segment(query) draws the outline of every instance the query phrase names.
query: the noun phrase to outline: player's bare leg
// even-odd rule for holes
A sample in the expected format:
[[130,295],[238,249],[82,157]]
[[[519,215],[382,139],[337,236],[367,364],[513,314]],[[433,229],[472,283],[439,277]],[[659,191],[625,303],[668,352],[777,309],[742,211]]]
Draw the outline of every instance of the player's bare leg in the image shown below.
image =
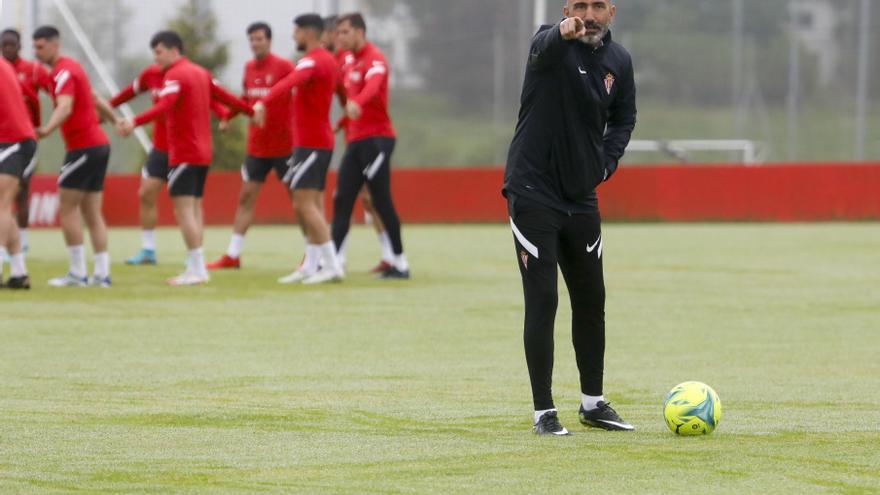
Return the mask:
[[[30,287],[24,258],[21,247],[18,226],[12,212],[12,207],[19,185],[19,179],[13,175],[0,174],[0,250],[7,252],[2,254],[9,254],[11,267],[10,280],[10,287],[26,289]],[[3,257],[0,256],[0,285],[2,285],[3,265]]]
[[175,216],[181,231],[184,242],[188,250],[197,249],[201,247],[201,241],[202,235],[198,223],[198,218],[197,199],[192,196],[183,196],[173,198]]
[[198,242],[199,246],[204,246],[204,217],[203,198],[200,197],[196,199],[195,208],[195,212],[198,229],[199,233],[199,237]]
[[381,259],[378,265],[371,270],[371,273],[378,274],[383,273],[389,269],[392,265],[394,260],[394,254],[390,238],[382,221],[381,217],[374,207],[369,189],[365,184],[360,193],[360,197],[362,205],[365,211],[370,217],[373,226],[377,234],[381,249]]
[[322,191],[317,195],[315,197],[315,203],[316,207],[322,216],[326,219],[326,195],[324,191]]
[[15,197],[17,229],[19,233],[22,251],[27,252],[29,247],[28,236],[27,234],[29,225],[30,208],[29,207],[30,180],[19,180],[18,192]]
[[61,188],[59,192],[59,219],[65,243],[67,247],[69,256],[69,270],[67,275],[50,280],[49,284],[54,287],[85,287],[88,282],[88,277],[85,253],[81,206],[87,192],[68,188]]
[[84,237],[81,216],[80,207],[82,200],[85,196],[85,192],[77,190],[62,188],[59,193],[59,220],[65,242],[68,247],[73,246],[82,245],[84,241]]
[[239,235],[245,235],[253,223],[254,213],[258,197],[262,187],[262,183],[256,182],[246,182],[243,185],[239,198],[239,202],[234,221],[233,232]]
[[[297,214],[297,223],[299,226],[305,242],[305,252],[301,261],[297,269],[291,274],[278,279],[279,283],[285,284],[298,283],[317,271],[320,267],[320,251],[309,240],[308,234],[306,230],[306,223],[302,221]],[[321,216],[326,219],[325,212],[324,194],[323,191],[319,194],[314,196],[314,208],[320,212]],[[294,191],[289,191],[292,205],[294,201]],[[340,258],[340,263],[344,264]],[[297,211],[294,205],[294,211]]]
[[[311,284],[340,281],[344,278],[344,272],[336,253],[335,247],[332,242],[329,226],[322,210],[318,205],[322,202],[323,192],[315,189],[295,189],[292,196],[294,208],[307,240],[307,247],[306,260],[301,268],[289,277],[279,280],[283,283],[294,283],[300,281]],[[320,263],[321,269],[317,269]]]
[[107,252],[108,239],[106,223],[103,217],[102,211],[103,193],[97,192],[95,193],[86,193],[83,197],[81,204],[82,214],[89,232],[93,248],[96,253]]
[[141,251],[135,256],[126,260],[126,264],[133,265],[152,265],[157,263],[155,237],[155,230],[158,224],[158,198],[165,184],[164,180],[153,177],[142,177],[138,194],[140,205],[140,224],[143,230]]
[[172,198],[176,218],[182,234],[183,239],[188,251],[186,271],[180,276],[168,281],[170,285],[196,285],[208,282],[209,278],[205,264],[202,247],[203,237],[203,213],[200,199],[193,196],[178,196]]
[[233,227],[233,232],[227,252],[218,260],[208,264],[208,270],[229,269],[240,269],[240,259],[245,237],[253,222],[256,203],[263,184],[256,181],[245,181],[240,192]]
[[12,213],[12,207],[19,185],[19,180],[12,175],[0,174],[0,248],[4,248],[8,250],[9,254],[17,253],[20,249],[17,226]]
[[315,212],[321,215],[318,204],[321,200],[322,193],[303,189],[291,191],[291,199],[296,215],[298,223],[305,239],[305,251],[303,259],[299,267],[289,275],[278,279],[279,283],[286,284],[300,283],[316,274],[319,270],[321,256],[319,244],[312,242],[315,238],[311,227],[315,222]]
[[90,192],[84,194],[81,204],[81,211],[90,235],[94,254],[94,270],[91,284],[97,286],[106,288],[111,286],[110,267],[110,261],[108,249],[108,236],[106,223],[102,212],[103,192]]

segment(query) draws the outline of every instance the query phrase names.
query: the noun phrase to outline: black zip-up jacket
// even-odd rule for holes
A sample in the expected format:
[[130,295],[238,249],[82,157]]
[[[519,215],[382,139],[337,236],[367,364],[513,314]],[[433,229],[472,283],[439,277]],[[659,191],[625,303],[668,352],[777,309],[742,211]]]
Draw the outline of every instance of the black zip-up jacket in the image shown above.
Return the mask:
[[595,48],[576,40],[562,40],[560,24],[542,27],[532,41],[522,94],[518,124],[509,152],[503,192],[507,198],[520,196],[569,214],[595,212],[599,208],[595,188],[614,174],[628,144],[636,122],[636,98],[631,56],[622,46],[612,41],[610,32],[604,37],[602,47]]

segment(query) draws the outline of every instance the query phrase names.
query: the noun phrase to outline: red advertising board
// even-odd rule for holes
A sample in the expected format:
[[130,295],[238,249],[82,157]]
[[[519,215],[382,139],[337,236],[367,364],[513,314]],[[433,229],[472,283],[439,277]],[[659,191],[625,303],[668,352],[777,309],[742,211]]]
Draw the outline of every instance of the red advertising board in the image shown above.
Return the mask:
[[[626,167],[599,189],[603,217],[607,220],[638,221],[797,221],[880,220],[880,163],[829,163],[825,164],[783,164],[754,166],[732,165],[669,165]],[[394,172],[392,189],[399,212],[404,223],[504,222],[507,216],[505,203],[500,193],[504,172],[501,168],[441,169],[399,169]],[[112,175],[107,177],[104,209],[108,223],[115,226],[137,226],[139,175]],[[232,224],[242,180],[237,172],[210,174],[205,199],[206,223],[213,225]],[[31,217],[34,226],[57,226],[58,200],[54,176],[37,176],[32,184]],[[258,200],[256,221],[262,223],[291,223],[294,217],[287,190],[271,178]],[[167,194],[160,199],[160,224],[174,225],[173,213]],[[328,191],[335,190],[336,174],[330,173]],[[327,194],[328,214],[332,214],[332,194]],[[362,218],[362,212],[356,211],[356,218]]]

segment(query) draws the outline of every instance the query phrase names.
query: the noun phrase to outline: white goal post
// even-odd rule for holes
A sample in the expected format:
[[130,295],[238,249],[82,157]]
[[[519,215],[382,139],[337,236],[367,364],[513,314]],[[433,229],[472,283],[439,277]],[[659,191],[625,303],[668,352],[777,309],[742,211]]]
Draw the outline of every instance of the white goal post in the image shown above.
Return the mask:
[[[109,71],[106,66],[97,53],[82,27],[67,4],[66,0],[54,0],[56,7],[84,52],[89,61],[95,69],[96,73],[107,90],[114,94],[118,94],[120,89],[111,76]],[[135,134],[139,142],[145,151],[148,152],[153,148],[145,131],[141,128],[136,128]],[[133,118],[134,114],[129,105],[125,104],[120,107],[121,113],[127,118]]]
[[682,161],[688,161],[688,152],[736,152],[742,155],[742,163],[749,165],[759,165],[758,154],[758,147],[756,141],[742,140],[632,140],[627,148],[627,152],[663,152]]

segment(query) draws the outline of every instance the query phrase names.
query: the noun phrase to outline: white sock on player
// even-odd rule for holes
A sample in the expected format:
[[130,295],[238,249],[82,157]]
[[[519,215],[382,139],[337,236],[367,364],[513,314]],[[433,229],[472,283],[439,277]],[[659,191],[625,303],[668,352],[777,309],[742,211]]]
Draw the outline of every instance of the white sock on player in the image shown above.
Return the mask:
[[110,276],[110,257],[108,252],[103,252],[101,253],[96,253],[94,257],[94,270],[93,274],[95,278],[100,279],[104,279]]
[[395,258],[391,241],[387,231],[383,231],[378,237],[381,248],[382,260],[390,264],[394,261]]
[[0,276],[2,276],[3,272],[3,268],[7,257],[9,257],[9,255],[6,247],[0,246]]
[[26,228],[19,228],[20,238],[20,242],[21,250],[23,251],[27,250],[29,246],[28,229]]
[[335,273],[342,274],[343,270],[336,253],[334,243],[331,241],[319,246],[321,257],[324,263],[323,268],[331,270]]
[[230,240],[230,243],[227,251],[227,255],[231,258],[236,259],[240,258],[243,248],[245,238],[244,235],[237,234],[233,234]]
[[204,256],[204,252],[202,248],[198,248],[189,251],[187,258],[187,271],[192,274],[207,279],[208,275]]
[[605,400],[604,396],[590,396],[582,393],[582,405],[585,411],[589,411],[597,409],[599,402],[604,402]]
[[558,410],[554,408],[554,409],[543,410],[537,411],[534,412],[534,419],[533,424],[537,424],[541,417],[542,416],[546,413],[552,411],[556,411]]
[[25,261],[25,257],[23,252],[19,252],[18,254],[12,255],[10,261],[10,265],[11,269],[10,276],[14,278],[18,277],[22,277],[27,275],[27,270]]
[[156,247],[155,230],[144,229],[142,232],[142,249],[146,250],[155,251]]
[[307,244],[306,247],[305,255],[301,269],[302,273],[308,276],[315,274],[319,268],[321,253],[320,246],[312,244]]
[[84,245],[68,246],[69,256],[69,273],[75,277],[81,279],[85,278],[87,275],[87,269]]
[[405,254],[401,253],[400,255],[394,255],[392,265],[398,270],[402,272],[409,271],[409,266],[407,258]]

